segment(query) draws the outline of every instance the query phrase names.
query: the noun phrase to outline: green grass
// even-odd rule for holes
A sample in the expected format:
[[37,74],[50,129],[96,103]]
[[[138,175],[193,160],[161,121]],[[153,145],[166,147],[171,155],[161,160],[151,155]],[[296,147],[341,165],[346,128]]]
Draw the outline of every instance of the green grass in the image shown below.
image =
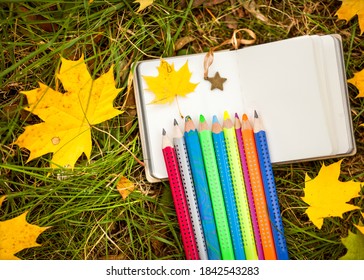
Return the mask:
[[[340,1],[320,1],[300,0],[278,1],[255,1],[259,10],[267,20],[262,21],[244,7],[244,1],[225,1],[221,4],[205,6],[186,1],[167,1],[159,0],[140,14],[136,13],[139,4],[124,0],[95,1],[90,5],[88,1],[46,1],[20,2],[2,1],[0,9],[0,153],[2,160],[0,166],[0,195],[6,194],[7,198],[0,210],[0,220],[7,220],[29,210],[28,221],[41,226],[52,226],[37,239],[42,246],[25,250],[17,254],[22,259],[183,259],[184,255],[168,183],[151,184],[146,181],[142,165],[135,158],[143,161],[140,144],[137,119],[130,76],[133,62],[148,58],[201,52],[218,45],[231,37],[234,28],[249,28],[257,34],[257,44],[308,34],[320,34],[339,33],[343,40],[347,77],[364,68],[363,50],[364,46],[356,17],[348,23],[337,20],[335,13],[340,6]],[[35,88],[40,81],[54,88],[58,85],[55,74],[60,64],[60,58],[77,59],[83,54],[92,75],[95,79],[115,64],[115,77],[118,87],[123,88],[115,101],[115,107],[126,112],[121,115],[96,127],[92,132],[93,148],[90,162],[84,157],[80,158],[74,170],[61,173],[48,168],[51,154],[28,162],[28,150],[22,150],[11,144],[23,131],[25,126],[39,122],[38,118],[21,110],[27,99],[19,92]],[[326,219],[321,230],[316,229],[304,212],[307,206],[302,201],[305,173],[315,177],[322,162],[309,162],[275,167],[277,185],[289,251],[291,259],[338,259],[347,251],[340,241],[360,218],[358,211],[345,214],[343,219],[338,218]],[[342,179],[364,181],[363,138],[363,99],[355,98],[358,92],[353,86],[349,85],[353,122],[358,150],[357,155],[343,160],[342,167]],[[125,176],[135,184],[136,189],[126,200],[122,199],[115,187],[120,176]],[[193,40],[177,51],[173,48],[178,40],[189,35]],[[357,204],[363,206],[362,199],[358,199]],[[336,160],[326,160],[326,165]]]

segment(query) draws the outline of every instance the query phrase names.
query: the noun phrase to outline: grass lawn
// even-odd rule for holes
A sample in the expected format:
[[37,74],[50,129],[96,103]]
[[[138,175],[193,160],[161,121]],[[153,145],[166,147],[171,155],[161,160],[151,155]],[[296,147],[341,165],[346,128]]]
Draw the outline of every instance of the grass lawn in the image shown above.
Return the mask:
[[[339,33],[342,37],[347,78],[364,68],[364,45],[356,16],[348,22],[338,19],[335,14],[342,1],[287,0],[283,1],[264,0],[248,1],[239,0],[215,1],[173,1],[157,0],[141,12],[136,12],[140,4],[125,0],[94,1],[80,0],[55,1],[46,0],[26,2],[0,1],[0,157],[0,195],[8,197],[0,209],[0,220],[5,221],[28,211],[28,222],[42,226],[52,226],[37,239],[41,246],[24,250],[16,255],[23,259],[89,259],[184,259],[184,253],[168,182],[151,184],[145,178],[131,74],[133,62],[152,58],[204,52],[230,38],[234,30],[247,27],[256,34],[258,44],[304,35]],[[90,162],[83,155],[78,161],[73,171],[58,171],[49,169],[51,153],[28,162],[29,151],[12,144],[24,130],[25,126],[40,122],[39,118],[22,109],[28,100],[20,92],[36,88],[39,82],[63,90],[55,74],[60,65],[60,57],[77,60],[83,54],[92,76],[96,79],[114,65],[117,87],[122,88],[113,105],[124,113],[92,128],[92,150]],[[345,213],[343,218],[327,218],[319,231],[305,215],[307,206],[302,200],[305,175],[316,176],[323,162],[313,161],[279,166],[274,169],[290,258],[299,260],[338,259],[347,252],[341,241],[361,218],[358,211]],[[340,180],[364,181],[363,124],[364,98],[356,98],[359,89],[349,84],[350,103],[358,154],[343,159]],[[135,184],[135,191],[124,200],[115,187],[122,176]],[[334,159],[323,161],[327,164],[338,161]],[[362,197],[357,202],[363,208]]]

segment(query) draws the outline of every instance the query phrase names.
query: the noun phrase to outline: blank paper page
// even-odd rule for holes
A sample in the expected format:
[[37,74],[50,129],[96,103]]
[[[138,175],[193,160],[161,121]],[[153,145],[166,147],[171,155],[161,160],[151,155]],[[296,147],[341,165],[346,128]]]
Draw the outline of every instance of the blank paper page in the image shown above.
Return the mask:
[[252,111],[257,110],[263,120],[268,139],[272,162],[282,162],[321,157],[330,155],[333,149],[325,113],[320,83],[320,77],[316,65],[313,43],[309,36],[305,36],[247,48],[239,51],[238,61],[241,84],[241,93],[248,112],[252,116]]

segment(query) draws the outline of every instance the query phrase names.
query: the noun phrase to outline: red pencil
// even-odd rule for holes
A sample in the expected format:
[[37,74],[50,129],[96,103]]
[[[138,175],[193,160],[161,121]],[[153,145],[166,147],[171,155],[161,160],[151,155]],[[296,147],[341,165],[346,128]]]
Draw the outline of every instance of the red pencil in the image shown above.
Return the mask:
[[162,149],[167,172],[174,204],[181,233],[182,237],[182,241],[186,257],[186,259],[191,260],[198,260],[199,256],[191,220],[189,214],[188,207],[186,199],[182,181],[179,170],[177,157],[172,143],[166,134],[166,132],[163,128],[162,141]]

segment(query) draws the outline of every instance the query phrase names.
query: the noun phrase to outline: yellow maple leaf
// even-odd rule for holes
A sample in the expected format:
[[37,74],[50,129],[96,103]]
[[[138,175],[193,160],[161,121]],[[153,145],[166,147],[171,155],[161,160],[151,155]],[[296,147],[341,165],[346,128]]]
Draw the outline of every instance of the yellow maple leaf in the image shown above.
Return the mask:
[[0,260],[16,260],[20,259],[14,255],[24,249],[39,246],[42,246],[35,241],[39,235],[50,227],[40,227],[35,225],[29,224],[26,220],[26,216],[28,212],[26,212],[12,219],[3,221],[0,222]]
[[362,0],[342,0],[342,4],[341,6],[336,13],[336,14],[340,20],[341,19],[348,21],[356,15],[358,15],[359,26],[361,31],[361,35],[364,31],[364,1]]
[[6,195],[4,195],[0,197],[0,208],[2,204],[6,197]]
[[355,225],[358,230],[363,234],[364,234],[364,226]]
[[25,130],[14,143],[21,147],[25,147],[31,152],[27,162],[48,153],[53,153],[51,167],[69,167],[73,168],[76,161],[84,152],[89,160],[92,146],[91,137],[91,126],[103,122],[120,114],[121,112],[113,107],[113,101],[121,89],[116,88],[113,73],[113,66],[108,72],[93,81],[82,56],[79,60],[73,61],[62,58],[62,64],[57,77],[61,82],[66,92],[61,93],[52,89],[46,85],[39,83],[39,88],[28,91],[21,92],[26,95],[28,102],[27,110],[39,116],[44,122],[26,127]]
[[[362,225],[354,225],[363,235],[364,233],[364,226]],[[364,213],[361,213],[361,214],[364,220]]]
[[138,13],[140,12],[149,6],[152,5],[154,0],[136,0],[133,2],[139,3],[140,5],[137,11]]
[[306,211],[306,213],[315,226],[320,229],[323,224],[323,219],[327,217],[342,217],[342,214],[348,211],[359,209],[359,207],[346,203],[353,198],[360,196],[359,195],[362,183],[353,181],[343,182],[339,181],[338,179],[340,175],[340,166],[342,161],[339,161],[328,166],[323,164],[317,176],[312,180],[306,173],[305,186],[304,190],[305,196],[301,199],[309,205]]
[[175,71],[174,64],[169,64],[166,60],[161,59],[160,67],[157,67],[159,73],[157,77],[149,76],[143,76],[148,86],[147,90],[155,94],[155,98],[152,103],[164,104],[165,103],[171,103],[174,101],[175,97],[180,96],[184,97],[188,94],[194,91],[198,83],[194,84],[189,81],[192,75],[192,74],[189,70],[187,61],[178,71]]
[[364,258],[364,235],[360,233],[355,234],[349,230],[348,232],[348,236],[344,238],[341,238],[342,244],[346,247],[347,251],[345,255],[339,258],[339,260],[363,260]]
[[359,94],[355,97],[364,97],[364,69],[356,73],[354,73],[354,77],[350,79],[348,79],[348,83],[350,83],[354,85],[359,91]]

